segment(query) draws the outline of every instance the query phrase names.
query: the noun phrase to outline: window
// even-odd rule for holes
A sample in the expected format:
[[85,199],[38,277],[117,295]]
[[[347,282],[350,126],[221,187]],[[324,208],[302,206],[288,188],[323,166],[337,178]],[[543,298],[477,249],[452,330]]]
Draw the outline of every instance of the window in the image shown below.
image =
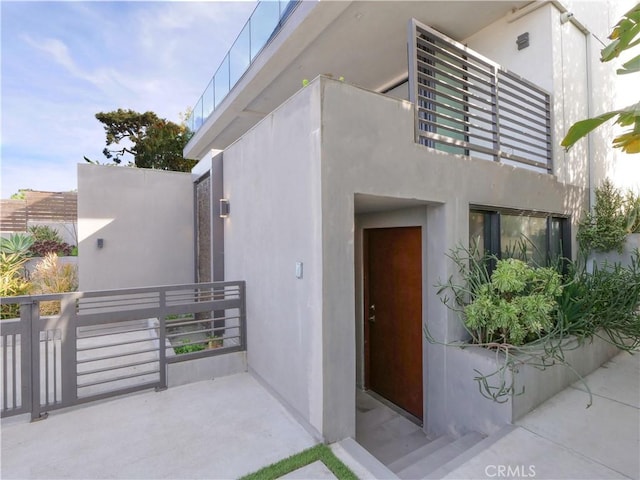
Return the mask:
[[469,240],[470,248],[476,250],[481,255],[485,253],[495,255],[499,258],[514,257],[520,258],[524,257],[535,265],[545,265],[561,257],[570,258],[570,226],[568,218],[543,213],[506,210],[486,210],[479,207],[471,208],[469,216]]

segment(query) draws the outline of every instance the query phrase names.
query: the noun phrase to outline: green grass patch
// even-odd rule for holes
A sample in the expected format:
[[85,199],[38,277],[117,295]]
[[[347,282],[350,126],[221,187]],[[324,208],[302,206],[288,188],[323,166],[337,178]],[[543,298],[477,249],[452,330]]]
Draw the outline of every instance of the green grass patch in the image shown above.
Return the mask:
[[358,477],[345,465],[336,457],[329,447],[323,444],[320,444],[315,446],[270,465],[263,468],[251,474],[244,476],[239,480],[274,480],[283,476],[289,473],[319,460],[340,480],[358,480]]

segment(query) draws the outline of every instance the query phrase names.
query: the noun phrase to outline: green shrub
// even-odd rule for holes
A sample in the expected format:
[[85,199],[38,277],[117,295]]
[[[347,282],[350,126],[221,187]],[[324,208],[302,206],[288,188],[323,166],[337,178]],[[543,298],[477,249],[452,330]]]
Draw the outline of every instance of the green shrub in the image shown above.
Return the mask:
[[207,349],[214,349],[219,348],[223,346],[223,338],[213,335],[212,337],[211,335],[206,337],[206,339],[201,342],[197,343],[191,343],[191,339],[187,338],[181,340],[182,345],[176,346],[174,348],[174,353],[179,354],[191,353],[201,351]]
[[613,344],[622,349],[631,350],[640,346],[640,271],[639,254],[637,250],[632,257],[630,265],[625,267],[618,264],[606,264],[599,267],[594,263],[593,273],[582,272],[575,276],[574,281],[577,285],[578,292],[572,300],[580,308],[576,318],[567,326],[570,334],[578,334],[583,331],[588,335],[598,334],[601,330]]
[[191,340],[188,338],[186,338],[181,341],[182,345],[174,347],[174,352],[177,354],[183,354],[196,352],[201,351],[206,349],[205,345],[201,343],[196,343],[190,344]]
[[511,258],[497,261],[495,270],[489,282],[480,287],[471,302],[464,309],[464,319],[466,327],[472,332],[479,343],[508,343],[514,345],[520,345],[539,337],[553,328],[555,323],[553,313],[557,305],[556,299],[562,291],[560,275],[552,268],[533,267],[520,260]]
[[[506,371],[515,371],[524,364],[543,369],[555,364],[561,364],[573,369],[566,359],[565,351],[576,348],[586,340],[598,336],[624,350],[633,351],[640,347],[640,252],[636,251],[632,256],[630,265],[625,267],[618,264],[599,266],[595,265],[592,272],[585,271],[583,262],[567,262],[554,268],[536,268],[516,259],[499,260],[494,256],[479,258],[464,248],[456,248],[449,256],[458,268],[461,280],[450,279],[437,290],[444,304],[459,314],[474,343],[493,349],[503,354],[497,370],[487,374],[476,370],[481,395],[500,403],[507,401],[509,397],[516,394],[513,377],[504,375]],[[433,337],[426,325],[424,331],[429,342],[464,348],[469,343],[464,341],[446,342]],[[487,264],[496,264],[494,272],[490,276]]]
[[36,225],[29,227],[29,233],[31,234],[35,241],[51,241],[59,243],[63,243],[63,240],[57,231],[51,227],[46,225]]
[[584,218],[580,221],[577,236],[579,246],[584,253],[588,253],[594,250],[603,252],[610,251],[622,252],[627,233],[627,216],[625,210],[625,199],[620,192],[609,180],[605,180],[601,186],[595,190],[596,201],[592,212],[586,212]]

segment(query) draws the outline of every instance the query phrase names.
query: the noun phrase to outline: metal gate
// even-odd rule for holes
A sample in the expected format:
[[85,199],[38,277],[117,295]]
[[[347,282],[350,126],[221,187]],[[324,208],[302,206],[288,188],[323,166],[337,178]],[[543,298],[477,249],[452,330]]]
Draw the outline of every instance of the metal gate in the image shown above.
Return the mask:
[[[0,357],[1,417],[30,413],[32,420],[46,417],[48,411],[150,388],[161,390],[167,387],[167,364],[246,349],[245,282],[215,282],[132,289],[1,298],[1,304],[19,306],[20,317],[0,320]],[[225,318],[225,328],[217,328],[213,318]],[[55,315],[41,315],[41,311],[56,311]]]

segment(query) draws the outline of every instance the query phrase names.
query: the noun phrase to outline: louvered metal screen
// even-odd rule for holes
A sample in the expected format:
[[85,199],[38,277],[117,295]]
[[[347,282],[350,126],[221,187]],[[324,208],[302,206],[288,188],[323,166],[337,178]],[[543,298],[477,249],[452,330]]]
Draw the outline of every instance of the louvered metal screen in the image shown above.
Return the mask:
[[412,19],[410,26],[410,60],[409,83],[410,99],[416,106],[416,142],[445,152],[499,161],[546,172],[552,172],[551,121],[550,95],[545,91],[459,43]]

